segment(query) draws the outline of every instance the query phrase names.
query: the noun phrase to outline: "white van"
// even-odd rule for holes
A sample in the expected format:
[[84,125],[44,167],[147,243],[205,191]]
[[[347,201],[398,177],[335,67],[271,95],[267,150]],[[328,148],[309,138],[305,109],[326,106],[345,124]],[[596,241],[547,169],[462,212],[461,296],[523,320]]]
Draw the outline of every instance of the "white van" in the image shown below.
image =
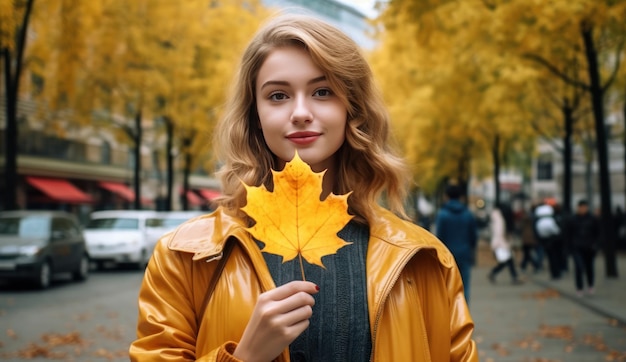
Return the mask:
[[109,210],[105,211],[95,211],[90,214],[90,219],[84,231],[89,256],[98,268],[102,268],[107,262],[119,265],[126,264],[141,269],[145,268],[154,248],[148,237],[151,228],[161,226],[161,218],[158,212],[143,210]]

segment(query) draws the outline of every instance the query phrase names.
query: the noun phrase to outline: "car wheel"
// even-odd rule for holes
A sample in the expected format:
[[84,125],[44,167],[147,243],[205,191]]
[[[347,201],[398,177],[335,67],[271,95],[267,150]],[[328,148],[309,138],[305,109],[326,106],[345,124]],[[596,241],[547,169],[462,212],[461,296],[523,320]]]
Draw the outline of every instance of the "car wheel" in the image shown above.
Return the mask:
[[90,261],[87,255],[83,255],[80,260],[78,267],[73,273],[72,275],[74,280],[79,281],[83,281],[87,279],[88,277],[90,265]]
[[106,266],[104,261],[95,261],[95,270],[102,271],[100,270],[104,270]]
[[38,270],[37,278],[35,279],[35,283],[37,287],[41,289],[45,289],[49,287],[51,283],[51,279],[52,271],[50,263],[47,261],[43,261]]

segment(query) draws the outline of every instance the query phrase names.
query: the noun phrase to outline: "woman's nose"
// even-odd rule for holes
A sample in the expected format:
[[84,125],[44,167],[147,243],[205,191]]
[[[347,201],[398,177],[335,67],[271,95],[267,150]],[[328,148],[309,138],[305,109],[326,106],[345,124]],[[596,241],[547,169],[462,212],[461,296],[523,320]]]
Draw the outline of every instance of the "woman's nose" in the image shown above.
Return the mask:
[[302,122],[312,122],[313,116],[311,110],[310,105],[306,98],[301,96],[297,96],[294,102],[294,107],[292,111],[291,118],[291,122],[297,123]]

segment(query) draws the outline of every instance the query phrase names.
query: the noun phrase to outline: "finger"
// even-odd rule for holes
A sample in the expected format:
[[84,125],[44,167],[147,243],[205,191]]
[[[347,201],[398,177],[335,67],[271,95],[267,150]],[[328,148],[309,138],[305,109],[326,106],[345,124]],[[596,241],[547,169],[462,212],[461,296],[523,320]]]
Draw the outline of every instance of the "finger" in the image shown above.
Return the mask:
[[305,306],[313,306],[315,302],[314,298],[310,294],[303,292],[299,292],[279,301],[273,301],[267,305],[267,312],[272,315],[284,314]]
[[278,316],[275,321],[277,325],[281,325],[287,328],[301,323],[310,319],[312,315],[312,306],[306,305],[285,313]]
[[267,297],[274,301],[282,300],[291,296],[299,292],[304,292],[310,294],[316,294],[319,290],[316,284],[306,281],[293,281],[278,287],[270,291],[266,292]]

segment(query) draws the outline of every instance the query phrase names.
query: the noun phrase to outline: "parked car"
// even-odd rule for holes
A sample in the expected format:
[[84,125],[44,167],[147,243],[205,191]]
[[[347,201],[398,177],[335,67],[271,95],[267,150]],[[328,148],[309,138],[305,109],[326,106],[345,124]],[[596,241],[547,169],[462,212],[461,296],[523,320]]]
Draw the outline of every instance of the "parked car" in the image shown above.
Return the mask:
[[89,267],[89,258],[84,237],[77,219],[74,215],[61,211],[43,211],[22,210],[0,212],[0,280],[27,280],[42,289],[49,287],[53,274],[64,273],[71,273],[74,280],[81,281],[88,279]]
[[139,269],[145,268],[150,257],[154,246],[150,244],[147,237],[149,228],[161,225],[159,213],[155,211],[141,210],[107,210],[92,212],[88,223],[84,230],[87,246],[91,260],[96,263],[98,269],[103,268],[106,263],[112,263],[116,265],[129,265]]

